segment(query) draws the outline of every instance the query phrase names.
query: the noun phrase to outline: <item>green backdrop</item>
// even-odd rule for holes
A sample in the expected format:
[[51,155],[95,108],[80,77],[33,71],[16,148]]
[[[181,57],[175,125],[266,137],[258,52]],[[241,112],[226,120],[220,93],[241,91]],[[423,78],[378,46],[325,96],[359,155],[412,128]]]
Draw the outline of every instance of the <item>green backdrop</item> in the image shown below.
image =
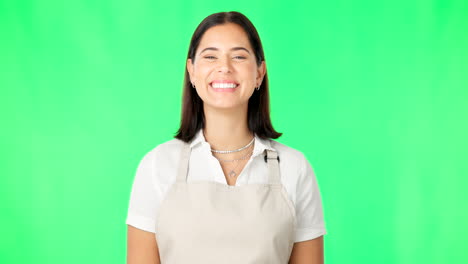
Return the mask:
[[138,163],[144,154],[159,144],[171,139],[178,127],[185,60],[191,35],[200,21],[209,14],[221,11],[241,11],[254,22],[263,41],[271,86],[272,116],[275,127],[284,134],[279,141],[304,152],[314,168],[322,193],[326,225],[325,248],[326,263],[468,263],[467,240],[468,232],[467,187],[468,161],[468,6],[465,0],[415,1],[394,0],[374,1],[234,1],[172,1],[168,4],[157,0],[109,1],[0,0],[0,88],[1,208],[0,263],[124,263],[126,255],[126,215],[131,186]]

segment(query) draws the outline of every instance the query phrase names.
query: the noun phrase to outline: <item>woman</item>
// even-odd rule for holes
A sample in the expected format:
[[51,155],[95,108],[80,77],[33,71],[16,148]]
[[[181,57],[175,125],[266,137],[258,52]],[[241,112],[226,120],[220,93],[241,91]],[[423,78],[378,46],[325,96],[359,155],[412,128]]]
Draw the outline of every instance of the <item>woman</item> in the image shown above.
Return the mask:
[[210,15],[201,22],[191,39],[186,66],[181,125],[175,139],[159,145],[146,154],[139,164],[133,185],[127,219],[128,229],[127,264],[144,263],[182,264],[191,263],[226,263],[247,264],[323,263],[323,236],[325,232],[320,195],[315,176],[309,163],[301,152],[273,140],[282,135],[273,129],[269,115],[268,82],[263,50],[257,31],[247,17],[237,12],[223,12]]

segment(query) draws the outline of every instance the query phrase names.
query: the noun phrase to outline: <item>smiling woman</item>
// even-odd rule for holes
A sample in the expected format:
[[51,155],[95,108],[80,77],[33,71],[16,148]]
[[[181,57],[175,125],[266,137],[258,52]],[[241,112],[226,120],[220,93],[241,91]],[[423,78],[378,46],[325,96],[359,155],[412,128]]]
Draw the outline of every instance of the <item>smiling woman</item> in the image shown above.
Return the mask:
[[186,63],[181,125],[174,139],[158,145],[141,160],[134,180],[127,219],[128,229],[128,263],[204,263],[227,263],[246,264],[261,263],[278,264],[323,263],[323,236],[326,232],[323,218],[321,198],[316,178],[311,166],[302,152],[275,141],[281,134],[274,130],[270,119],[268,81],[262,44],[255,28],[248,18],[238,12],[223,12],[210,15],[201,22],[192,36]]
[[[248,38],[242,27],[234,23],[227,23],[212,27],[205,32],[200,42],[198,50],[195,54],[195,58],[189,58],[187,62],[187,67],[192,83],[197,88],[197,93],[204,103],[204,108],[247,109],[247,104],[254,91],[254,87],[259,87],[265,73],[265,64],[263,60],[257,68],[256,59]],[[229,71],[233,72],[234,74],[229,74]]]

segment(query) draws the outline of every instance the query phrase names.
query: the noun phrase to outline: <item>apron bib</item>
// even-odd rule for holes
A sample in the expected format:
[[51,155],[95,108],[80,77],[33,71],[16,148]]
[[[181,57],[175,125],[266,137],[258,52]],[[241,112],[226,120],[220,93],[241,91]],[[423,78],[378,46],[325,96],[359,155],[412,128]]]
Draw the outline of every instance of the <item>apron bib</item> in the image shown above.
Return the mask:
[[296,223],[294,206],[288,197],[285,188],[281,183],[277,155],[275,151],[265,150],[265,159],[269,172],[267,184],[250,184],[239,186],[232,186],[211,181],[187,182],[188,167],[191,149],[189,144],[184,143],[181,158],[181,163],[175,183],[171,186],[161,204],[156,226],[156,235],[160,258],[162,264],[186,264],[190,263],[211,264],[287,264],[293,247]]

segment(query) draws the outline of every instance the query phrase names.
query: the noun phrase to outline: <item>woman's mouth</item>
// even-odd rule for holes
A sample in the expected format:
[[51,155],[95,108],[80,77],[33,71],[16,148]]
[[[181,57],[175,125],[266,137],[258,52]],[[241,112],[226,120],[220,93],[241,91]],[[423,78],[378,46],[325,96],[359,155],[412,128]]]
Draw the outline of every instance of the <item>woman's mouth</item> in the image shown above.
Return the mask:
[[216,92],[234,92],[238,86],[238,84],[233,82],[217,82],[213,81],[215,82],[210,83],[210,87]]

